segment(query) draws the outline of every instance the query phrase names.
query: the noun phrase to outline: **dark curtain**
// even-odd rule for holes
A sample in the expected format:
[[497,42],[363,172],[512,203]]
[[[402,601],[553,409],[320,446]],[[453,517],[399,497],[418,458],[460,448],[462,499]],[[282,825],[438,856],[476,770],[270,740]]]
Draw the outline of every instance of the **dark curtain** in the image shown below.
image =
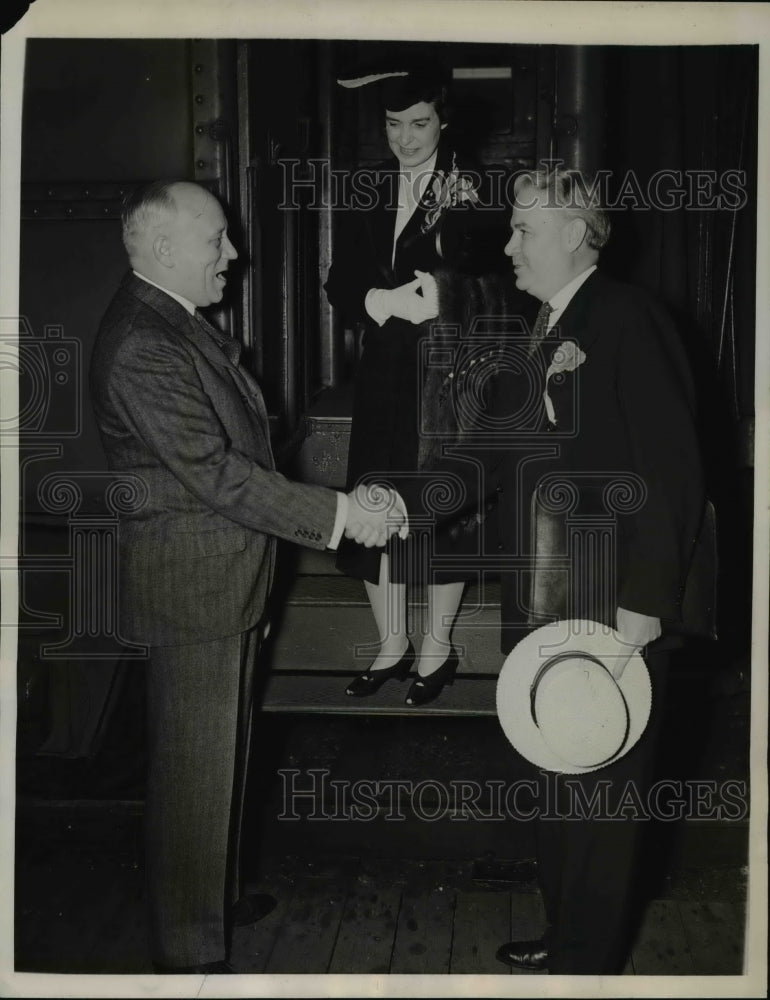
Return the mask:
[[[676,318],[690,356],[698,389],[700,426],[709,493],[717,508],[720,558],[719,615],[722,656],[727,648],[733,665],[747,662],[750,637],[752,491],[754,384],[757,108],[757,46],[628,48],[607,52],[606,157],[616,198],[626,205],[613,213],[614,236],[605,262],[617,275],[648,287],[665,301]],[[639,199],[651,200],[650,208],[638,208]]]

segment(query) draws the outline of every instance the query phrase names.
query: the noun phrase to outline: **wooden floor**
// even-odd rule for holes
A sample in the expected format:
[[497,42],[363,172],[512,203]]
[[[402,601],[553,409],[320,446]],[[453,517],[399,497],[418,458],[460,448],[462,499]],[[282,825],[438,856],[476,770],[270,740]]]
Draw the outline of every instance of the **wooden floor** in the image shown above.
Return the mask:
[[[261,923],[234,931],[231,961],[239,973],[512,974],[494,958],[497,947],[505,941],[538,936],[542,928],[542,904],[533,882],[501,887],[479,884],[472,862],[368,861],[349,857],[322,862],[298,858],[278,859],[252,888],[273,893],[279,904]],[[17,870],[16,971],[75,973],[148,973],[143,873],[131,857],[67,855],[30,849]],[[725,975],[741,973],[743,930],[741,891],[722,893],[715,882],[709,887],[701,882],[697,892],[676,892],[648,903],[625,973],[644,975]],[[721,878],[741,878],[723,871]]]
[[[532,857],[533,839],[526,823],[456,823],[451,816],[430,824],[411,815],[403,823],[282,820],[286,802],[279,769],[296,769],[300,787],[307,787],[310,767],[350,781],[382,774],[397,778],[509,782],[519,777],[495,719],[302,718],[291,720],[274,714],[261,720],[255,754],[265,772],[250,794],[262,806],[246,825],[244,858],[253,865],[251,889],[272,892],[278,907],[260,923],[235,930],[231,958],[237,972],[259,974],[513,974],[494,957],[500,943],[541,933],[542,909],[532,867],[511,862]],[[17,803],[15,950],[18,972],[150,974],[142,863],[142,788],[135,778],[139,768],[129,725],[115,733],[116,752],[91,761],[23,760],[18,785],[26,792]],[[741,975],[747,856],[745,822],[665,824],[664,837],[653,838],[655,880],[644,884],[652,898],[642,916],[626,975]],[[720,737],[685,775],[709,779],[746,778],[747,713],[734,714],[724,709],[709,730]],[[115,797],[116,773],[133,796]]]

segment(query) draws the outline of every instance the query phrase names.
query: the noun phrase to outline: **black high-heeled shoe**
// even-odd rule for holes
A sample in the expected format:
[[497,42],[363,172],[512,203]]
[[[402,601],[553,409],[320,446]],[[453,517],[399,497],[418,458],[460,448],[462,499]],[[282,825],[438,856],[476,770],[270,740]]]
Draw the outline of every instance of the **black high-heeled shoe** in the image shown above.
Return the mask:
[[419,676],[415,679],[410,687],[405,703],[410,706],[420,706],[428,703],[436,699],[446,685],[452,685],[459,663],[459,656],[452,646],[449,656],[440,667],[426,676]]
[[399,661],[390,667],[374,670],[368,669],[353,679],[346,689],[346,695],[357,697],[365,696],[375,693],[388,679],[396,678],[402,681],[408,676],[415,659],[415,650],[410,640],[405,652]]

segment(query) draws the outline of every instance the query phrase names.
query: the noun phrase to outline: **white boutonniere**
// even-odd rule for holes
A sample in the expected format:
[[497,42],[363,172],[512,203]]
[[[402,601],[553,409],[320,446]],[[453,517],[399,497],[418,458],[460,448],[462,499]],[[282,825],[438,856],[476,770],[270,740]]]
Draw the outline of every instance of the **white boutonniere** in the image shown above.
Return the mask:
[[433,181],[427,199],[429,206],[421,227],[421,232],[426,233],[435,227],[445,210],[466,202],[473,204],[478,203],[479,199],[477,191],[470,177],[464,176],[460,174],[456,164],[456,157],[453,152],[452,168],[449,173],[439,170]]
[[549,421],[555,426],[557,422],[554,409],[548,390],[548,384],[551,377],[566,371],[573,371],[586,360],[586,354],[572,341],[565,341],[554,350],[549,367],[546,374],[546,381],[543,397]]

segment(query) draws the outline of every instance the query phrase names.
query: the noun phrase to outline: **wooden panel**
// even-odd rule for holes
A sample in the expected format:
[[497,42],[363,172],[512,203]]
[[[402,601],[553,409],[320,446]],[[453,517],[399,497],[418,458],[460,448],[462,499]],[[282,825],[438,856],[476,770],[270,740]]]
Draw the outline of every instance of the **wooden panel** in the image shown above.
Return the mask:
[[634,969],[637,975],[691,975],[695,973],[693,960],[678,903],[672,900],[653,900],[648,907],[640,931],[632,949]]
[[461,892],[457,894],[450,970],[452,974],[500,974],[504,966],[494,957],[500,944],[510,940],[510,898],[508,893]]
[[347,887],[345,881],[305,878],[299,880],[282,924],[280,936],[276,942],[265,968],[266,973],[326,973],[330,963],[342,916]]
[[[511,894],[511,931],[509,941],[539,940],[542,936],[545,928],[545,915],[542,900],[539,893],[515,893]],[[547,974],[545,970],[538,972],[511,968],[511,973],[518,975],[542,975]],[[499,944],[505,943],[501,940]]]
[[25,81],[23,162],[24,180],[34,181],[126,180],[186,176],[192,166],[192,104],[189,80],[189,42],[182,40],[114,39],[32,39],[28,42]]
[[400,889],[386,885],[374,886],[366,880],[359,880],[348,894],[337,940],[329,969],[330,973],[350,974],[359,973],[388,973],[398,917],[401,897]]
[[738,908],[722,901],[707,901],[695,902],[681,901],[679,907],[686,935],[690,946],[695,973],[706,975],[738,975],[742,974],[744,946],[744,919]]
[[394,974],[411,974],[448,973],[450,965],[455,894],[449,887],[426,888],[421,886],[406,889],[403,894],[390,970]]

